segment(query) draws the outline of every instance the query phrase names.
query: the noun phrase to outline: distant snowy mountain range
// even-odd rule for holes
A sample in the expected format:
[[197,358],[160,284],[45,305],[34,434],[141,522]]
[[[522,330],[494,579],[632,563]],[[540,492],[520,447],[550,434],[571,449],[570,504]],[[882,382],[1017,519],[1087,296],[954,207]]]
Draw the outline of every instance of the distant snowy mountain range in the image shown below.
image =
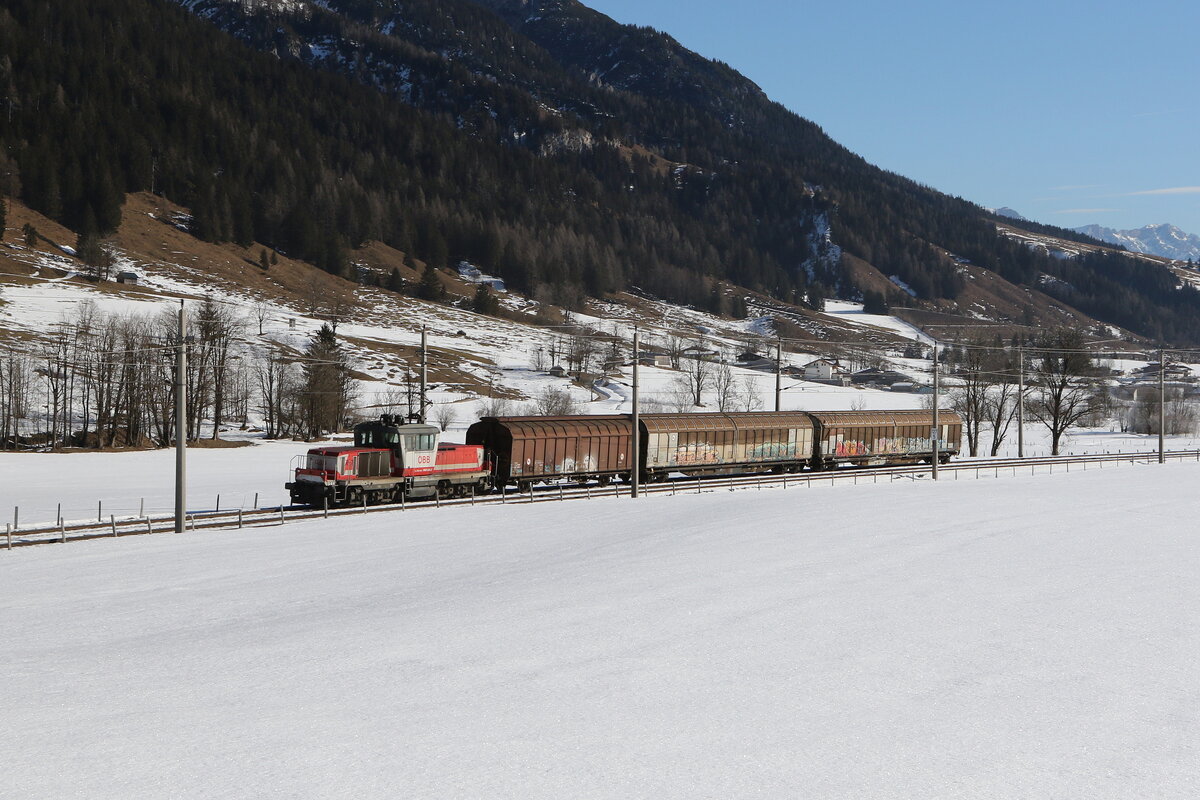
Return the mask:
[[[1188,233],[1171,224],[1164,223],[1147,225],[1141,228],[1125,230],[1118,230],[1094,224],[1073,228],[1075,232],[1084,234],[1098,240],[1121,246],[1129,251],[1180,260],[1200,261],[1200,236]],[[997,215],[1020,221],[1030,221],[1011,207],[1001,207],[988,210]]]
[[1179,260],[1200,260],[1200,236],[1187,233],[1172,224],[1162,223],[1129,230],[1117,230],[1093,224],[1072,229],[1098,239],[1123,246],[1129,251],[1156,255]]

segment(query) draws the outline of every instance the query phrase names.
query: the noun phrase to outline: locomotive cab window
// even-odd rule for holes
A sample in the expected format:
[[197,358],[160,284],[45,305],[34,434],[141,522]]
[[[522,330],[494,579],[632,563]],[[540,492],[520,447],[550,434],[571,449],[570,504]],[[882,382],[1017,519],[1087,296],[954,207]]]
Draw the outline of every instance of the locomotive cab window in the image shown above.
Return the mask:
[[309,454],[307,458],[306,468],[311,470],[328,471],[335,471],[337,459],[333,456],[329,456]]
[[431,450],[435,448],[434,441],[435,438],[433,434],[411,434],[405,436],[404,446],[406,450],[412,451],[423,450]]

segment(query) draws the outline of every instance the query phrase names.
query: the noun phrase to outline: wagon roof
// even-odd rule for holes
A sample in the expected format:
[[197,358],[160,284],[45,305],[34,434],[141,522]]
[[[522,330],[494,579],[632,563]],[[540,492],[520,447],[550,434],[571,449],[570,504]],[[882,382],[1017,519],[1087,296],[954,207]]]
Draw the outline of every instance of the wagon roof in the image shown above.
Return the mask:
[[485,418],[506,429],[515,438],[526,438],[536,436],[582,436],[615,435],[630,436],[632,429],[631,418],[623,415],[543,416],[495,417]]
[[[808,413],[824,426],[841,425],[885,425],[894,424],[898,425],[931,424],[932,411],[923,410],[905,411],[899,410],[879,411],[814,411]],[[939,424],[959,424],[962,420],[956,412],[946,409],[939,409]]]
[[648,432],[693,431],[717,431],[759,428],[811,428],[812,424],[807,415],[802,412],[711,412],[707,413],[657,413],[640,415],[640,419]]

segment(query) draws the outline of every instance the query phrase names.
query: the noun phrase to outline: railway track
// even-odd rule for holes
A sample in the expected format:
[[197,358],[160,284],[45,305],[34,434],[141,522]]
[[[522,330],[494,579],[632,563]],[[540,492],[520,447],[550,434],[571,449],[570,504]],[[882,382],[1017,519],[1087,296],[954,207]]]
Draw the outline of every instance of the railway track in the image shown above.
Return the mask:
[[[626,483],[574,485],[561,483],[538,486],[522,494],[514,491],[449,499],[440,498],[391,504],[322,509],[299,506],[281,506],[250,510],[200,511],[187,515],[185,531],[195,531],[280,525],[298,521],[373,513],[404,513],[449,506],[522,504],[608,497],[629,497],[632,487]],[[923,480],[931,475],[930,465],[902,467],[843,468],[826,472],[774,473],[729,476],[677,477],[664,482],[641,485],[640,494],[676,494],[770,488],[807,487],[824,484],[893,482],[898,479]],[[1029,458],[963,459],[938,467],[943,481],[1011,475],[1047,473],[1130,464],[1157,463],[1158,452],[1101,454]],[[0,547],[9,549],[42,544],[174,532],[174,515],[120,517],[113,516],[107,521],[64,523],[7,529]],[[1200,450],[1166,451],[1167,461],[1200,461]]]

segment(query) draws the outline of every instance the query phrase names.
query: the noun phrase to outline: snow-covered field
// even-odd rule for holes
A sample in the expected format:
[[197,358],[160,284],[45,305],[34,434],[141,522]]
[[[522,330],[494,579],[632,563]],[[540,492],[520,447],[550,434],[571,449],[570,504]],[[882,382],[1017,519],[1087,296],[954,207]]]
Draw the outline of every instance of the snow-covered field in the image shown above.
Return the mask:
[[[101,518],[172,513],[174,508],[174,450],[130,452],[0,453],[0,522],[11,523],[16,506],[22,526],[53,523],[60,512],[66,521],[86,521]],[[283,484],[292,477],[293,459],[319,443],[253,440],[252,446],[228,449],[188,449],[188,509],[199,512],[216,508],[245,508],[274,506],[290,502]],[[1066,453],[1151,452],[1157,449],[1157,436],[1125,434],[1108,430],[1075,429],[1064,439]],[[872,400],[868,408],[901,408],[899,401],[917,402],[917,395],[827,387],[812,394],[811,410],[848,407],[844,400],[838,405],[842,392]],[[1029,425],[1026,431],[1026,456],[1048,455],[1049,449],[1045,428]],[[594,403],[608,413],[628,413],[622,384],[610,387],[611,398]],[[1200,448],[1200,438],[1192,436],[1168,436],[1165,447],[1176,450]],[[466,427],[476,419],[465,414],[444,436],[446,441],[463,441]],[[1001,456],[1016,456],[1017,450],[1015,429],[1000,451]],[[651,383],[673,373],[645,367]],[[980,445],[985,453],[991,444],[986,432]],[[797,402],[790,407],[807,407]]]
[[[11,522],[13,507],[20,507],[19,520],[24,524],[55,522],[61,504],[63,518],[68,521],[95,519],[99,508],[103,518],[168,513],[174,512],[174,449],[125,452],[0,453],[0,475],[7,476],[0,484],[0,508],[7,522]],[[287,441],[257,443],[252,446],[228,449],[189,448],[187,455],[188,509],[198,511],[215,509],[219,494],[221,508],[253,508],[256,495],[261,508],[290,502],[283,483],[291,479],[292,458],[319,444]]]
[[592,798],[867,797],[1194,797],[1200,787],[1200,570],[1200,540],[1191,521],[1200,464],[1174,462],[1033,477],[768,490],[413,512],[226,532],[129,538],[0,552],[0,704],[6,740],[0,795],[7,798],[252,797]]

